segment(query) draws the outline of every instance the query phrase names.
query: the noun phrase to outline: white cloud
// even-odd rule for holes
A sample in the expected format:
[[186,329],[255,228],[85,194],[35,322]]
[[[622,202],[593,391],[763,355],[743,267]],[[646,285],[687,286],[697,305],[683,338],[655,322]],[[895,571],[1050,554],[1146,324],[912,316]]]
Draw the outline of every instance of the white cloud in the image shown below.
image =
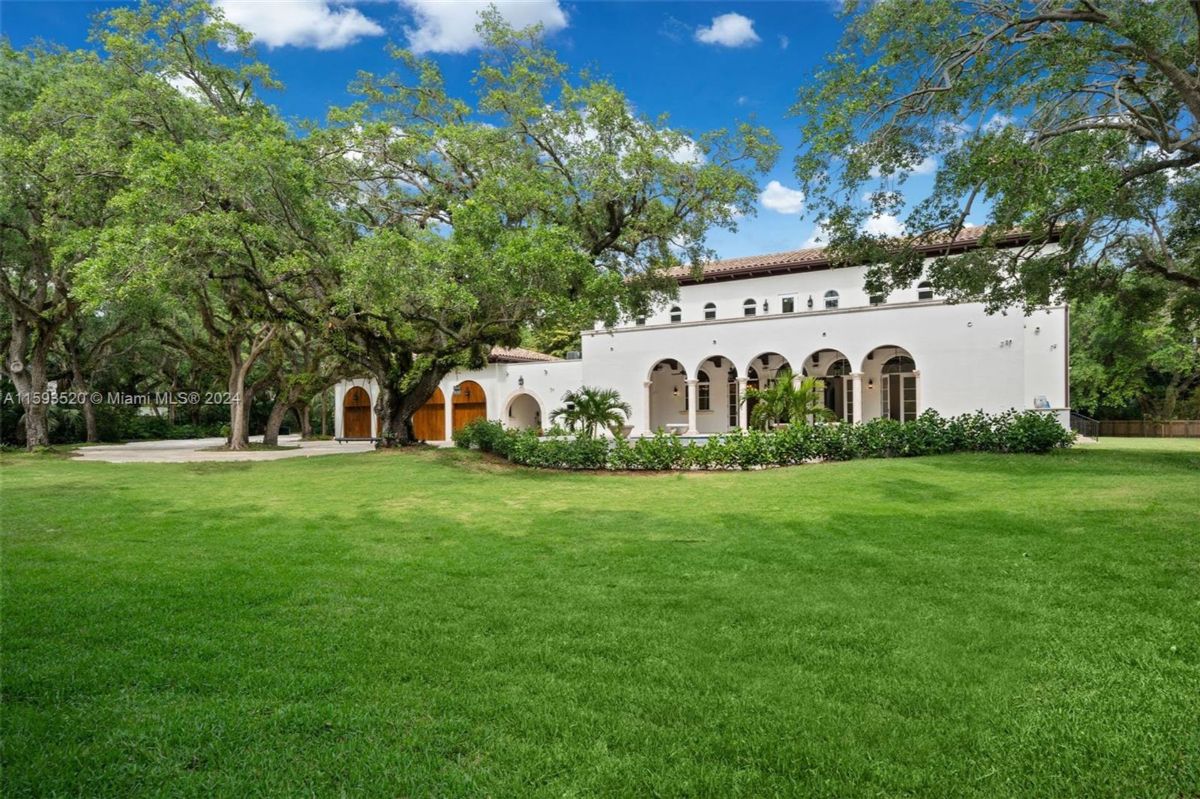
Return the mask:
[[384,34],[383,28],[356,9],[319,0],[217,0],[217,7],[223,10],[227,19],[253,34],[255,39],[270,48],[286,46],[311,47],[322,50],[338,49],[353,44],[363,37]]
[[738,47],[756,44],[761,40],[753,28],[753,21],[749,18],[736,13],[728,13],[713,18],[711,26],[697,28],[695,38],[702,43],[731,47]]
[[904,226],[895,215],[888,214],[875,215],[866,221],[863,227],[864,232],[874,236],[897,237],[902,235],[905,230]]
[[671,159],[677,163],[683,164],[704,165],[707,161],[706,156],[697,143],[690,138],[685,137],[685,140],[671,153]]
[[785,214],[797,214],[803,211],[805,196],[802,191],[786,187],[776,180],[771,180],[760,194],[760,201],[764,207]]
[[779,45],[781,50],[787,50],[790,44],[790,40],[788,36],[780,34],[778,37]]
[[549,34],[567,27],[567,16],[557,0],[399,0],[412,13],[415,24],[404,28],[410,49],[417,53],[464,53],[479,47],[482,43],[476,28],[481,13],[493,5],[506,22],[519,29],[540,23]]
[[822,219],[817,221],[812,232],[803,244],[803,248],[808,248],[821,247],[826,245],[828,241],[828,231],[825,224],[825,220]]

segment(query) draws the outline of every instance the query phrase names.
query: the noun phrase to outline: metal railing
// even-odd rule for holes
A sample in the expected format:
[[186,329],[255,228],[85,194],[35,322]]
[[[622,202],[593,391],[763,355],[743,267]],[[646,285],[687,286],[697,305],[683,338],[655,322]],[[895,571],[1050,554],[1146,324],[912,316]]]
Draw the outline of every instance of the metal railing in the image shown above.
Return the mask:
[[1071,430],[1082,436],[1094,439],[1098,439],[1100,434],[1100,422],[1094,419],[1072,411],[1070,414],[1070,426]]

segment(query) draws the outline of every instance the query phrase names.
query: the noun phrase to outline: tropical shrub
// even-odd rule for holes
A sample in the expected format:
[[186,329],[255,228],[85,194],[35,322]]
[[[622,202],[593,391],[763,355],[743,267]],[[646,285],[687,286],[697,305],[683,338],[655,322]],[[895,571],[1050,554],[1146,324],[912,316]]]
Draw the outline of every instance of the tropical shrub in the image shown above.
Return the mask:
[[458,446],[493,452],[517,464],[543,468],[582,470],[728,470],[793,465],[815,460],[839,460],[919,456],[960,451],[983,452],[1041,453],[1070,445],[1074,437],[1052,416],[1032,411],[989,414],[979,412],[946,419],[930,409],[915,420],[904,423],[890,419],[875,419],[861,424],[827,423],[788,426],[774,431],[735,431],[696,442],[662,432],[630,441],[583,436],[539,436],[531,431],[505,430],[499,422],[479,420],[453,434]]

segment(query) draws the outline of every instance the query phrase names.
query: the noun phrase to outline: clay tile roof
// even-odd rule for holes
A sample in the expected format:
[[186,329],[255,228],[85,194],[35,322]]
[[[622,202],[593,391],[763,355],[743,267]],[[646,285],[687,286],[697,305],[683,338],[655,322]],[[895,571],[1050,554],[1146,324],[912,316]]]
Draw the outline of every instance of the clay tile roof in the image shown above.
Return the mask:
[[[823,247],[812,247],[776,253],[714,261],[703,264],[701,268],[701,279],[734,279],[742,277],[751,277],[780,272],[807,271],[832,268],[834,263]],[[917,250],[933,252],[948,250],[968,249],[978,244],[987,230],[986,226],[964,227],[951,241],[948,236],[934,237],[918,246]],[[1013,231],[995,238],[996,246],[1009,246],[1026,242],[1028,237],[1021,231]],[[666,272],[683,284],[698,282],[694,272],[690,267],[678,267]]]
[[543,362],[554,362],[562,360],[554,356],[523,348],[515,348],[493,347],[488,358],[489,362],[500,363]]

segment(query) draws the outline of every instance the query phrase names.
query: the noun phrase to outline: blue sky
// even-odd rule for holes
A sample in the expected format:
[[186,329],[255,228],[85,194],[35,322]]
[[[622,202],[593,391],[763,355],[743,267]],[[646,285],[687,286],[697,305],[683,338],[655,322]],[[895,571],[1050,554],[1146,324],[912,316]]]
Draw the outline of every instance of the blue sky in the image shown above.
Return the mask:
[[[709,242],[722,258],[798,248],[810,242],[815,222],[805,214],[790,164],[799,144],[799,120],[787,115],[797,90],[835,47],[843,27],[830,0],[807,2],[566,2],[562,0],[502,0],[496,5],[515,25],[541,21],[552,31],[549,40],[566,63],[608,75],[646,115],[669,114],[672,127],[697,133],[751,119],[772,129],[783,147],[775,169],[762,179],[758,216],[742,219],[738,232],[713,231]],[[328,106],[349,102],[347,87],[359,69],[383,73],[392,67],[385,50],[388,42],[421,50],[440,61],[451,89],[466,96],[478,54],[473,29],[474,14],[487,3],[468,0],[383,0],[346,4],[317,0],[221,0],[229,17],[256,35],[261,56],[287,88],[268,97],[288,118],[322,119]],[[18,48],[39,37],[70,47],[87,47],[92,15],[110,4],[87,2],[37,2],[6,0],[0,6],[0,29]],[[923,178],[918,176],[909,188],[920,188]]]

